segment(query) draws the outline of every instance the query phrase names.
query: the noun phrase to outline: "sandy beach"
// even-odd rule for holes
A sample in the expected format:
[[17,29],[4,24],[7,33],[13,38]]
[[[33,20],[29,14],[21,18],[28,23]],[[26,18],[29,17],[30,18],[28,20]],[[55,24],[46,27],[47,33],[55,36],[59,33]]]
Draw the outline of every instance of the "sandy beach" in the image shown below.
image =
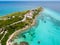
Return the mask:
[[34,19],[32,24],[30,26],[26,26],[23,28],[16,31],[11,35],[10,34],[8,41],[7,39],[6,45],[9,45],[9,41],[18,35],[19,33],[24,31],[34,25],[35,25],[35,19]]
[[25,26],[24,28],[17,30],[11,35],[9,37],[6,43],[6,45],[9,45],[9,41],[15,37],[21,32],[25,31],[29,28],[35,25],[36,23],[36,18],[37,18],[39,14],[35,16],[35,19],[33,19],[33,23],[29,26]]

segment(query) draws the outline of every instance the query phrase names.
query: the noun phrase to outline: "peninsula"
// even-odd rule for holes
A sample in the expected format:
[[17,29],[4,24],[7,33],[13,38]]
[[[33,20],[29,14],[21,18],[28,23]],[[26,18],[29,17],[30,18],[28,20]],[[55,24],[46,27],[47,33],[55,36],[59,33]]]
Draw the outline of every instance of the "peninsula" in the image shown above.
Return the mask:
[[35,21],[35,17],[44,9],[41,7],[31,10],[27,10],[22,12],[17,12],[9,14],[5,16],[0,17],[0,44],[3,45],[12,45],[8,42],[14,37],[20,32],[28,28],[28,27],[32,27],[30,26],[34,25]]

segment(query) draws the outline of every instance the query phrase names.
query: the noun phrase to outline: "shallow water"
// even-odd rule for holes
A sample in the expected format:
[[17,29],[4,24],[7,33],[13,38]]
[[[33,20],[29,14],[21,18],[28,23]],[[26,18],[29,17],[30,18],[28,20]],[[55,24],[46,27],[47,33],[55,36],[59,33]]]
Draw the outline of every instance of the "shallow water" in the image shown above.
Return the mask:
[[[23,11],[23,10],[27,10],[27,9],[34,9],[34,8],[39,7],[39,6],[48,7],[48,8],[44,8],[44,11],[38,16],[36,20],[36,25],[35,25],[30,28],[27,31],[23,32],[18,35],[17,38],[14,39],[13,43],[17,42],[19,44],[20,42],[24,41],[29,43],[29,45],[60,45],[60,13],[57,13],[60,12],[60,6],[59,6],[60,2],[49,2],[47,1],[47,2],[0,2],[0,16],[3,16],[14,12]],[[55,12],[55,10],[59,12]],[[51,8],[51,9],[48,9],[48,8]],[[52,10],[52,9],[54,9]],[[54,10],[54,11],[53,10]]]
[[16,39],[15,38],[13,42],[17,42],[19,45],[19,43],[24,41],[29,43],[29,45],[60,45],[60,18],[56,18],[60,16],[60,14],[55,12],[52,10],[45,8],[43,12],[37,17],[36,21],[36,25],[33,26],[29,29],[27,29],[29,30],[19,34]]

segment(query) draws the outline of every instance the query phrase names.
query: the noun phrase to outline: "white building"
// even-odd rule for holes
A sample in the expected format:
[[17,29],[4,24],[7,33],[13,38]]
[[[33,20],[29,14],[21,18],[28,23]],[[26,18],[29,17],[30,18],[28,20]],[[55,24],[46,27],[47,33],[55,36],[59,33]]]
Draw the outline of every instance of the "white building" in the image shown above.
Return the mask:
[[26,17],[30,18],[34,17],[33,16],[34,11],[30,11],[30,12],[26,14]]

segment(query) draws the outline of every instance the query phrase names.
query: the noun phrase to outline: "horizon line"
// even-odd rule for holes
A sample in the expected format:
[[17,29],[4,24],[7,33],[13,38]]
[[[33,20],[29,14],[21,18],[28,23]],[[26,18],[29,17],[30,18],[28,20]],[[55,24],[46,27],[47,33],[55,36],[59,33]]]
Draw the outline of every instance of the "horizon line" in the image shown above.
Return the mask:
[[[0,0],[0,1],[2,1],[2,2],[5,1],[5,0]],[[14,1],[14,0],[9,0],[9,1]],[[34,1],[30,1],[30,2],[34,2]],[[43,2],[46,2],[46,1],[43,1]],[[54,2],[57,2],[57,1],[54,1]],[[19,0],[17,0],[18,2]],[[38,3],[39,1],[37,1]],[[7,1],[7,0],[6,0]],[[16,0],[15,0],[16,1]],[[51,2],[51,1],[50,1]],[[60,1],[59,2],[60,2]]]

